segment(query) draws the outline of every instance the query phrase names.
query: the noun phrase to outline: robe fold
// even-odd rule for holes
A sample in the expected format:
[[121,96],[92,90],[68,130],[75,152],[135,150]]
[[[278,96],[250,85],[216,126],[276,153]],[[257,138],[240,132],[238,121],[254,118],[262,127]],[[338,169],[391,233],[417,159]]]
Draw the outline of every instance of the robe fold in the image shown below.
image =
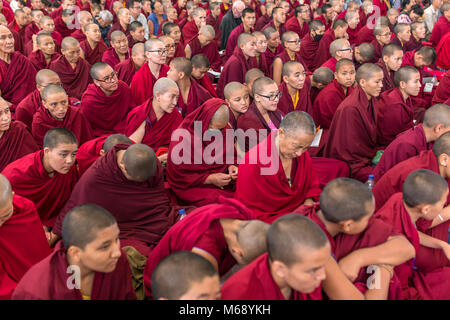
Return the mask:
[[135,74],[132,79],[130,86],[134,100],[137,105],[144,103],[145,101],[153,96],[153,87],[155,83],[159,78],[166,77],[169,70],[169,66],[162,64],[157,79],[152,73],[147,63],[145,63]]
[[207,15],[206,25],[210,25],[214,28],[215,32],[215,41],[218,49],[221,45],[221,35],[220,24],[222,20],[223,16],[221,14],[216,18],[215,19],[211,13]]
[[15,37],[15,41],[19,41],[18,47],[20,48],[20,52],[23,53],[23,49],[25,46],[25,33],[26,27],[20,27],[17,23],[15,19],[12,22],[7,25],[8,29],[10,29],[11,33],[13,31],[15,31],[18,36],[18,38]]
[[118,79],[124,82],[129,86],[130,86],[132,79],[136,72],[135,69],[135,64],[131,57],[127,59],[126,59],[115,66],[114,69],[117,73]]
[[441,16],[435,24],[431,33],[429,40],[435,47],[439,42],[446,34],[450,29],[450,21],[443,15],[441,15]]
[[80,46],[85,56],[85,60],[91,65],[95,64],[94,63],[102,61],[102,58],[104,53],[108,48],[102,39],[101,39],[94,48],[92,48],[87,40],[82,41],[80,42]]
[[188,42],[189,41],[199,33],[199,30],[195,23],[195,21],[193,18],[192,20],[187,22],[183,27],[181,31],[182,31],[183,37],[185,41],[184,44],[187,44]]
[[292,98],[288,90],[286,83],[283,80],[279,87],[280,92],[282,92],[282,95],[278,103],[278,109],[285,115],[293,111],[298,110],[306,112],[311,114],[313,109],[312,106],[310,93],[311,83],[310,77],[306,76],[304,84],[302,89],[298,90],[298,100],[295,106]]
[[72,166],[67,174],[62,174],[55,172],[53,178],[49,176],[43,165],[43,158],[44,152],[41,150],[25,156],[9,164],[2,172],[9,180],[15,193],[34,202],[43,225],[52,227],[55,219],[63,206],[69,198],[72,191],[78,180],[79,176],[76,166]]
[[108,135],[104,135],[86,142],[79,148],[76,157],[77,162],[80,176],[100,157],[100,152],[103,148],[104,141],[110,136]]
[[183,117],[183,118],[188,115],[201,105],[213,96],[204,88],[191,78],[191,83],[190,88],[188,94],[187,103],[185,103],[180,92],[178,102],[176,107]]
[[443,103],[448,99],[450,98],[450,70],[448,71],[447,71],[439,82],[439,84],[436,89],[436,91],[432,100],[432,104]]
[[32,36],[38,33],[40,30],[39,28],[33,20],[32,22],[25,27],[24,34],[24,43],[25,45],[28,41],[32,40]]
[[369,28],[369,25],[366,25],[360,29],[357,36],[356,40],[356,44],[359,45],[363,43],[371,43],[375,38],[373,31],[373,27]]
[[[436,47],[436,51],[437,57],[435,64],[439,67],[443,69],[450,69],[450,32],[446,32],[448,33],[441,39]],[[421,47],[417,48],[418,49]]]
[[300,39],[302,39],[305,35],[309,33],[309,24],[306,22],[305,21],[301,27],[297,18],[298,17],[293,16],[286,21],[285,26],[287,31],[291,31],[296,32],[299,36]]
[[[114,48],[111,47],[111,48],[106,49],[103,54],[102,57],[101,61],[102,61],[108,64],[113,68],[122,61],[120,59]],[[130,58],[130,53],[129,49],[127,53],[125,56],[124,60]]]
[[80,43],[86,40],[87,39],[85,34],[83,33],[81,29],[76,29],[78,30],[73,31],[71,35],[71,37],[73,37]]
[[375,39],[370,43],[374,48],[375,52],[374,53],[373,62],[377,62],[378,60],[382,58],[382,54],[383,46],[379,44],[379,42]]
[[38,50],[33,52],[28,56],[29,61],[33,64],[33,65],[37,72],[43,69],[48,69],[51,63],[57,59],[62,55],[60,54],[55,52],[51,57],[51,59],[49,63],[47,63],[47,62],[44,55],[41,50]]
[[264,53],[267,65],[270,71],[270,75],[271,75],[273,62],[276,56],[280,55],[284,50],[284,48],[280,43],[279,45],[276,49],[275,52],[272,52],[268,47]]
[[123,82],[119,80],[118,87],[111,96],[106,96],[102,89],[93,83],[88,86],[81,100],[81,110],[85,117],[89,123],[95,137],[98,137],[106,134],[121,133],[121,134],[125,133],[126,123],[126,118],[129,111],[135,107],[135,105],[130,88]]
[[319,67],[320,66],[326,62],[327,60],[331,58],[330,49],[329,51],[330,44],[336,39],[333,28],[329,28],[324,34],[322,38],[319,43],[317,51],[315,53],[315,65]]
[[382,69],[383,73],[384,76],[382,81],[383,83],[383,87],[381,92],[386,92],[384,91],[395,89],[396,87],[394,82],[394,78],[395,72],[393,71],[388,71],[386,65],[382,59],[381,57],[377,62],[376,65],[377,65]]
[[55,25],[55,30],[64,38],[71,35],[74,30],[69,29],[66,24],[62,19],[62,17],[60,14],[59,16],[53,17]]
[[309,70],[313,72],[316,69],[321,65],[317,65],[316,60],[315,58],[319,47],[319,42],[314,40],[308,32],[302,39],[300,47],[300,55]]
[[192,57],[198,54],[203,54],[207,57],[210,64],[210,68],[216,71],[220,72],[221,64],[221,58],[218,50],[217,45],[214,41],[205,46],[202,47],[199,40],[198,41],[198,36],[196,36],[187,42],[192,52],[191,57]]
[[257,31],[261,31],[264,27],[264,26],[270,22],[271,18],[271,17],[266,14],[261,16],[256,20],[255,26],[255,30]]
[[208,91],[212,97],[218,97],[216,89],[211,80],[209,76],[206,73],[200,80],[193,78],[190,79],[196,82]]

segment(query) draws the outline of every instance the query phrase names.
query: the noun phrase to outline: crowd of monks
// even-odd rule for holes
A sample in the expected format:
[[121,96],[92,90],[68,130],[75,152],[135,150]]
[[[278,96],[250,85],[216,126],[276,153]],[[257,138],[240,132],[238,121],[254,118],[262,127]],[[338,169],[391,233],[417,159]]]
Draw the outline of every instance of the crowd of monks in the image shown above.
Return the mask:
[[328,0],[222,0],[127,0],[1,0],[0,13],[0,299],[63,300],[223,299],[228,300],[319,300],[324,299],[429,300],[450,299],[450,2],[446,0]]

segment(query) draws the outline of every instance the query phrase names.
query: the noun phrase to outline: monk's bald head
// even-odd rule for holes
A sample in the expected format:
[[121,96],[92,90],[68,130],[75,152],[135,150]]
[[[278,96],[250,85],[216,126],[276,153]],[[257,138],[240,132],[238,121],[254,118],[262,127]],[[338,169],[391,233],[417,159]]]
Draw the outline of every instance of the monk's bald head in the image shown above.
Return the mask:
[[85,26],[84,27],[84,31],[86,32],[93,31],[97,29],[99,29],[98,25],[94,23],[89,23]]
[[62,144],[71,144],[78,145],[78,141],[74,134],[69,130],[64,128],[53,128],[49,130],[48,130],[44,137],[43,143],[43,147],[52,150]]
[[304,71],[304,67],[303,66],[300,62],[293,60],[289,61],[287,61],[287,62],[283,64],[282,71],[282,77],[286,76],[287,77],[288,77],[294,72],[298,70]]
[[368,62],[372,60],[374,56],[375,52],[375,50],[372,44],[368,43],[361,43],[357,48],[360,56],[362,60],[362,62]]
[[214,38],[215,36],[215,32],[214,28],[210,25],[205,25],[200,28],[199,33],[207,37],[211,37]]
[[136,43],[132,48],[132,52],[131,50],[132,55],[139,55],[144,54],[144,44],[142,43]]
[[336,63],[335,70],[335,72],[338,73],[341,68],[345,66],[353,66],[354,68],[354,64],[353,61],[349,59],[344,58],[340,60]]
[[192,70],[193,69],[191,61],[185,57],[175,57],[169,64],[175,68],[177,72],[182,73],[184,73],[184,75],[187,79],[188,78],[191,76]]
[[330,68],[325,67],[321,67],[316,69],[313,73],[312,78],[313,82],[320,84],[323,86],[325,86],[332,82],[334,79],[334,75]]
[[[2,174],[0,174],[0,215],[2,211],[6,206],[10,205],[12,200],[13,194],[11,185],[8,179]],[[1,220],[1,215],[0,218]]]
[[202,54],[198,54],[194,56],[193,56],[191,60],[191,62],[193,66],[193,68],[199,69],[200,68],[208,68],[210,67],[210,63],[206,55]]
[[446,154],[449,158],[450,156],[450,132],[446,132],[437,139],[434,144],[433,148],[433,152],[436,157],[439,161],[440,156]]
[[444,194],[448,195],[448,185],[445,179],[438,174],[432,171],[424,169],[418,169],[409,174],[402,186],[403,199],[407,206],[411,208],[414,208],[420,205],[433,205],[441,201]]
[[[223,128],[222,124],[227,124],[229,120],[229,110],[226,104],[222,104],[216,111],[212,117],[210,121],[210,125],[217,128],[218,127]],[[221,125],[216,125],[219,124]]]
[[229,100],[234,93],[240,90],[245,89],[246,89],[246,86],[238,82],[237,82],[233,81],[235,82],[230,82],[225,86],[224,91],[224,95],[225,99]]
[[341,39],[337,39],[332,42],[329,47],[329,51],[332,57],[336,57],[337,52],[341,51],[345,49],[351,48],[348,40],[344,38],[339,38]]
[[176,89],[177,93],[179,91],[178,86],[176,82],[168,78],[164,77],[157,80],[153,88],[153,92],[156,93],[164,94],[165,93],[172,89]]
[[61,82],[59,77],[57,73],[52,70],[48,69],[43,69],[39,71],[38,71],[35,78],[36,82],[37,85],[42,87],[42,89],[49,84],[60,84]]
[[133,144],[133,142],[126,136],[122,134],[113,134],[109,136],[108,137],[103,144],[102,149],[104,152],[105,153],[112,149],[115,145],[120,144]]
[[63,87],[62,87],[58,84],[49,84],[40,92],[41,98],[43,101],[47,101],[49,97],[55,94],[59,94],[61,93],[65,95],[67,95],[67,94]]
[[73,37],[69,36],[63,39],[61,43],[61,49],[65,50],[69,50],[69,49],[74,47],[79,46],[79,41]]
[[248,70],[245,75],[245,83],[248,84],[252,84],[255,80],[264,76],[264,73],[258,68],[253,68],[249,70]]
[[155,175],[156,170],[157,166],[157,159],[153,149],[146,145],[142,144],[135,144],[128,147],[123,156],[122,161],[125,169],[129,177],[134,181],[138,182],[142,182],[146,181]]
[[100,73],[106,69],[112,69],[110,65],[104,62],[95,62],[90,69],[90,77],[91,75],[92,79],[97,80],[100,78]]
[[237,232],[237,239],[240,246],[242,250],[242,261],[244,264],[248,264],[261,255],[267,251],[267,243],[266,239],[268,230],[270,226],[269,224],[258,220],[250,220],[242,223]]
[[422,58],[424,66],[425,65],[431,65],[435,63],[437,56],[436,51],[434,48],[426,46],[425,46],[415,51],[414,55],[415,57],[418,55]]
[[410,81],[413,77],[414,75],[418,75],[420,76],[419,72],[415,67],[409,66],[403,66],[396,71],[394,77],[394,82],[396,87],[400,87],[400,83],[403,82],[407,83],[406,82]]
[[436,126],[440,125],[444,128],[450,128],[450,106],[443,104],[436,104],[431,107],[427,109],[424,115],[423,126],[429,128],[433,128]]
[[242,33],[241,33],[238,38],[237,45],[238,47],[242,48],[243,45],[247,44],[247,43],[252,41],[256,41],[256,37],[249,33],[244,33],[246,32]]
[[120,37],[127,36],[123,32],[119,30],[116,30],[111,33],[111,42],[117,41]]
[[47,38],[53,39],[50,32],[43,31],[39,31],[41,32],[38,32],[36,39],[36,41],[38,45],[42,44],[42,43],[46,37]]
[[360,84],[362,79],[367,81],[375,77],[377,73],[382,73],[382,69],[377,65],[372,63],[366,63],[364,64],[358,68],[356,75],[356,80],[358,84]]
[[152,39],[147,40],[145,43],[145,51],[147,52],[153,50],[157,44],[164,45],[164,44],[161,40],[152,38]]
[[292,137],[300,133],[314,136],[316,129],[315,124],[312,118],[308,113],[301,111],[292,111],[285,116],[282,120],[280,124],[280,128],[284,133],[288,137]]
[[261,94],[265,95],[266,93],[264,92],[267,86],[275,84],[276,86],[276,82],[272,79],[267,77],[261,77],[254,81],[252,88],[252,91],[253,95],[258,94],[262,95]]

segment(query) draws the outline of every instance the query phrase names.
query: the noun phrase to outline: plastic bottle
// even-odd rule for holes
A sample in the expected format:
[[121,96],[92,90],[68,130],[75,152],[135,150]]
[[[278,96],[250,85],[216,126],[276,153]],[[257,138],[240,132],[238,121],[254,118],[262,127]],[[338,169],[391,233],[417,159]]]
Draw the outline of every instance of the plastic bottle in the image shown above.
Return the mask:
[[374,175],[372,174],[371,173],[368,177],[368,179],[365,184],[367,185],[370,190],[372,190],[373,187],[375,183],[374,179]]
[[186,217],[186,212],[184,208],[178,210],[179,216],[179,220],[181,220]]
[[433,77],[432,82],[433,86],[437,86],[438,83],[436,75],[433,75]]

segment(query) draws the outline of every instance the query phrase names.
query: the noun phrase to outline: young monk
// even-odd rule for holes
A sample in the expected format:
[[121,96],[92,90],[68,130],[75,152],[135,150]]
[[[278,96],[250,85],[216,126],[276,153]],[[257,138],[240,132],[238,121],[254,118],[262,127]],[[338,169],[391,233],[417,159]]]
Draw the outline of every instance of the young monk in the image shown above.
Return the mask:
[[41,28],[39,26],[40,20],[44,15],[42,11],[40,10],[31,10],[30,17],[31,15],[31,21],[25,28],[23,41],[24,39],[24,44],[25,46],[27,42],[31,40],[33,35],[38,33],[39,32]]
[[36,37],[36,42],[37,50],[32,52],[28,57],[30,61],[34,66],[37,71],[44,69],[48,69],[50,63],[57,59],[61,55],[55,51],[55,44],[53,39],[50,33],[44,31],[40,31]]
[[378,97],[381,91],[382,85],[383,73],[380,67],[371,63],[367,63],[360,67],[356,74],[356,81],[359,86],[345,99],[341,103],[335,113],[331,123],[329,139],[324,151],[324,156],[328,158],[332,158],[346,162],[349,164],[351,177],[361,181],[366,181],[368,177],[373,171],[372,160],[376,153],[376,144],[378,103],[374,98]]
[[297,33],[301,39],[308,34],[309,30],[309,23],[311,19],[310,14],[309,6],[306,4],[301,4],[296,6],[294,12],[293,16],[286,21],[286,29],[289,31],[293,31]]
[[61,34],[57,31],[55,29],[55,25],[54,21],[51,17],[47,16],[43,16],[41,19],[39,24],[43,31],[50,32],[57,48],[59,49],[61,45],[61,42],[63,38]]
[[208,72],[210,68],[210,64],[208,58],[203,54],[197,54],[191,58],[191,61],[193,69],[191,74],[193,82],[195,81],[208,91],[212,97],[218,97],[215,86],[212,82]]
[[357,70],[362,64],[367,63],[373,61],[375,52],[373,45],[369,43],[363,43],[357,46],[354,46],[353,55],[353,60],[355,64],[355,69]]
[[396,89],[389,90],[382,93],[380,97],[379,118],[378,127],[377,142],[379,146],[386,147],[394,140],[397,135],[413,127],[416,122],[421,122],[425,109],[414,107],[410,97],[418,95],[421,87],[419,71],[415,68],[410,66],[403,66],[395,72],[394,81],[396,85]]
[[79,24],[79,30],[78,28],[73,32],[72,32],[71,36],[78,40],[81,44],[81,42],[86,40],[85,29],[86,26],[93,23],[93,19],[91,13],[87,11],[80,11],[76,16],[76,18]]
[[406,46],[409,41],[410,41],[411,35],[411,29],[409,24],[405,23],[398,23],[394,28],[394,32],[395,36],[394,37],[391,41],[391,43],[394,43],[398,45],[402,48],[403,52],[406,52],[407,50]]
[[225,100],[229,106],[230,112],[230,119],[229,123],[233,129],[237,129],[237,122],[240,116],[248,111],[250,103],[250,98],[248,88],[244,85],[238,82],[230,82],[225,86],[224,91]]
[[117,30],[111,33],[110,44],[111,42],[111,48],[107,49],[104,53],[102,57],[102,61],[107,63],[113,68],[119,63],[123,61],[128,58],[130,54],[128,44],[128,40],[126,36],[122,31]]
[[373,173],[375,177],[375,181],[379,180],[390,168],[403,161],[419,155],[422,151],[431,150],[433,146],[433,142],[443,134],[450,130],[450,106],[443,104],[436,104],[427,110],[424,115],[423,123],[412,128],[397,136],[384,151],[382,156]]
[[274,28],[272,27],[266,27],[263,32],[266,37],[267,41],[267,48],[264,53],[267,63],[268,68],[269,66],[269,70],[272,70],[272,65],[275,57],[282,53],[284,51],[284,47],[282,46],[279,32]]
[[321,65],[317,65],[315,56],[319,47],[320,40],[321,40],[325,32],[325,26],[323,22],[318,20],[312,20],[309,24],[309,33],[304,36],[301,40],[301,46],[300,55],[309,70],[313,71]]
[[29,16],[25,10],[21,9],[17,9],[14,13],[14,20],[10,23],[8,24],[8,28],[17,32],[19,36],[17,40],[20,41],[19,47],[22,54],[23,50],[25,43],[25,32],[27,25],[31,22],[29,18]]
[[219,273],[209,261],[197,254],[187,251],[179,251],[171,254],[162,260],[155,269],[152,275],[152,291],[155,300],[219,300],[221,296]]
[[74,166],[76,153],[78,148],[78,142],[75,136],[69,130],[62,128],[55,128],[48,131],[44,140],[44,149],[28,155],[9,164],[2,172],[10,181],[15,193],[28,199],[34,202],[38,211],[42,224],[47,227],[52,227],[54,220],[65,203],[69,198],[73,188],[78,180],[78,172],[76,166]]
[[375,38],[371,43],[373,45],[375,52],[373,61],[378,61],[382,56],[382,51],[384,46],[389,44],[390,42],[391,37],[392,33],[388,25],[387,24],[377,23],[373,31]]
[[163,42],[167,51],[166,62],[167,66],[171,62],[175,55],[176,46],[174,41],[171,37],[163,35],[158,38],[159,39]]
[[89,63],[84,59],[80,57],[80,46],[78,41],[72,37],[65,37],[61,44],[61,49],[62,55],[50,64],[49,68],[57,73],[60,78],[64,88],[68,94],[80,100],[83,93],[91,81],[89,74]]
[[342,38],[348,38],[347,31],[348,27],[348,23],[343,19],[338,19],[333,22],[333,26],[325,32],[319,43],[317,51],[315,54],[315,65],[320,66],[324,63],[331,58],[330,50],[329,49],[330,45],[334,40]]
[[118,79],[124,82],[129,86],[130,86],[133,77],[138,70],[145,64],[146,60],[145,52],[143,43],[136,43],[131,50],[131,54],[130,58],[126,59],[115,66],[114,69],[117,73]]
[[165,65],[167,51],[163,42],[158,39],[151,39],[145,42],[145,54],[147,61],[134,75],[130,85],[135,102],[139,105],[143,103],[153,95],[153,86],[158,79],[166,76],[170,66]]
[[201,27],[199,33],[187,42],[185,49],[185,56],[189,59],[194,56],[198,54],[203,54],[207,57],[210,64],[210,68],[216,71],[220,71],[221,64],[221,60],[217,46],[217,42],[214,42],[215,32],[213,26],[206,25]]
[[145,43],[146,39],[145,35],[145,29],[142,23],[138,21],[134,21],[130,24],[129,28],[130,34],[127,38],[128,38],[128,43],[130,49],[133,45],[137,43]]
[[269,23],[264,26],[262,30],[263,32],[266,28],[270,27],[274,28],[277,32],[278,31],[280,36],[287,31],[285,26],[286,18],[286,14],[285,10],[281,7],[277,6],[272,11],[272,18]]
[[177,107],[183,118],[191,113],[202,104],[212,97],[207,90],[195,82],[191,81],[192,63],[186,57],[176,57],[170,64],[170,68],[167,74],[168,78],[176,82],[180,90],[180,92]]
[[117,223],[113,216],[103,208],[92,204],[85,204],[70,211],[64,221],[62,235],[64,240],[59,243],[51,255],[34,266],[28,271],[19,283],[13,295],[13,300],[135,300],[136,296],[132,286],[130,267],[125,253],[120,249],[119,230]]
[[311,86],[310,94],[311,98],[311,102],[313,105],[316,98],[319,93],[319,92],[334,80],[334,74],[329,68],[325,67],[320,67],[313,71],[311,78],[310,76]]
[[30,153],[36,152],[39,148],[25,125],[19,121],[12,121],[12,119],[10,108],[7,103],[3,98],[0,98],[0,150],[2,151],[0,154],[0,171],[4,169],[8,164]]
[[[180,125],[182,135],[172,139],[170,145],[166,172],[168,181],[172,190],[182,202],[197,205],[203,205],[213,203],[218,196],[233,197],[234,193],[234,185],[238,172],[235,159],[234,143],[227,142],[225,138],[226,133],[223,129],[227,128],[229,119],[229,111],[225,101],[217,98],[212,98],[206,102],[186,117]],[[214,160],[211,161],[211,155],[203,152],[211,148],[211,140],[223,141],[222,147],[214,149]],[[180,149],[183,150],[183,156],[180,155]],[[201,132],[199,128],[199,122],[201,122]],[[201,139],[204,135],[207,139]],[[212,134],[215,138],[211,139]],[[201,137],[197,136],[201,133]]]
[[271,68],[270,68],[266,58],[265,53],[267,50],[267,39],[264,33],[260,31],[255,31],[251,34],[256,37],[257,42],[256,43],[256,54],[255,59],[256,57],[257,68],[261,70],[265,75],[269,77],[271,73]]
[[244,84],[247,88],[250,96],[250,100],[253,101],[254,97],[252,87],[253,89],[253,83],[258,79],[265,76],[265,75],[260,69],[256,68],[251,68],[253,69],[248,70],[245,76],[245,82]]
[[79,109],[69,105],[69,99],[64,89],[60,85],[50,84],[41,91],[43,109],[42,107],[37,110],[33,117],[32,126],[32,134],[39,146],[43,146],[43,141],[47,131],[52,128],[65,128],[71,131],[76,136],[81,145],[94,137],[90,124],[84,115]]
[[250,33],[254,32],[254,28],[256,20],[255,11],[251,8],[245,8],[242,12],[241,19],[243,23],[240,24],[232,30],[229,36],[226,44],[225,57],[227,60],[231,57],[237,44],[237,40],[240,34],[244,33]]
[[335,67],[337,62],[342,59],[347,59],[352,60],[353,56],[352,52],[353,50],[348,40],[344,39],[338,39],[333,41],[330,45],[329,49],[331,56],[331,58],[326,61],[322,66],[323,67],[328,67],[331,71],[335,72]]
[[383,81],[383,85],[382,92],[389,90],[395,89],[396,88],[394,80],[394,76],[396,71],[398,71],[402,64],[403,55],[404,55],[402,48],[396,44],[391,43],[384,46],[382,52],[382,57],[378,60],[377,65],[382,68],[384,76]]
[[[437,173],[423,169],[419,169],[410,173],[402,186],[401,192],[395,193],[383,207],[376,213],[375,218],[394,226],[396,230],[408,238],[416,250],[416,257],[395,268],[395,271],[401,282],[403,293],[403,298],[409,300],[429,300],[442,299],[446,300],[450,298],[450,289],[448,279],[450,275],[450,246],[447,239],[439,239],[421,232],[419,225],[420,220],[424,220],[436,227],[450,218],[447,210],[443,210],[449,191],[447,182]],[[421,267],[417,262],[421,259],[422,249],[438,251],[447,262],[447,266],[425,271]],[[448,235],[448,222],[447,224],[447,237]]]
[[170,229],[164,236],[149,256],[144,271],[144,281],[147,298],[152,298],[152,278],[155,268],[162,259],[174,252],[182,250],[191,251],[205,258],[211,263],[221,276],[227,273],[235,264],[244,265],[248,264],[267,250],[265,240],[268,224],[255,220],[255,216],[244,206],[236,200],[219,197],[216,203],[204,206],[193,211]]
[[168,22],[166,23],[165,23],[162,30],[163,30],[163,34],[168,36],[172,38],[174,41],[176,46],[175,55],[173,56],[180,57],[185,56],[184,43],[181,39],[182,35],[180,29],[180,28],[176,23]]
[[92,65],[97,62],[101,61],[104,53],[108,48],[104,42],[101,35],[100,29],[98,25],[94,23],[90,23],[84,27],[84,32],[86,36],[85,40],[80,42],[80,47],[83,52],[84,58],[90,65]]
[[118,79],[117,74],[110,65],[104,62],[97,62],[91,67],[90,72],[91,77],[94,83],[90,84],[83,95],[81,102],[81,110],[91,126],[94,136],[97,137],[107,134],[118,133],[125,133],[126,123],[126,118],[129,111],[133,109],[135,105],[130,88],[126,84]]

